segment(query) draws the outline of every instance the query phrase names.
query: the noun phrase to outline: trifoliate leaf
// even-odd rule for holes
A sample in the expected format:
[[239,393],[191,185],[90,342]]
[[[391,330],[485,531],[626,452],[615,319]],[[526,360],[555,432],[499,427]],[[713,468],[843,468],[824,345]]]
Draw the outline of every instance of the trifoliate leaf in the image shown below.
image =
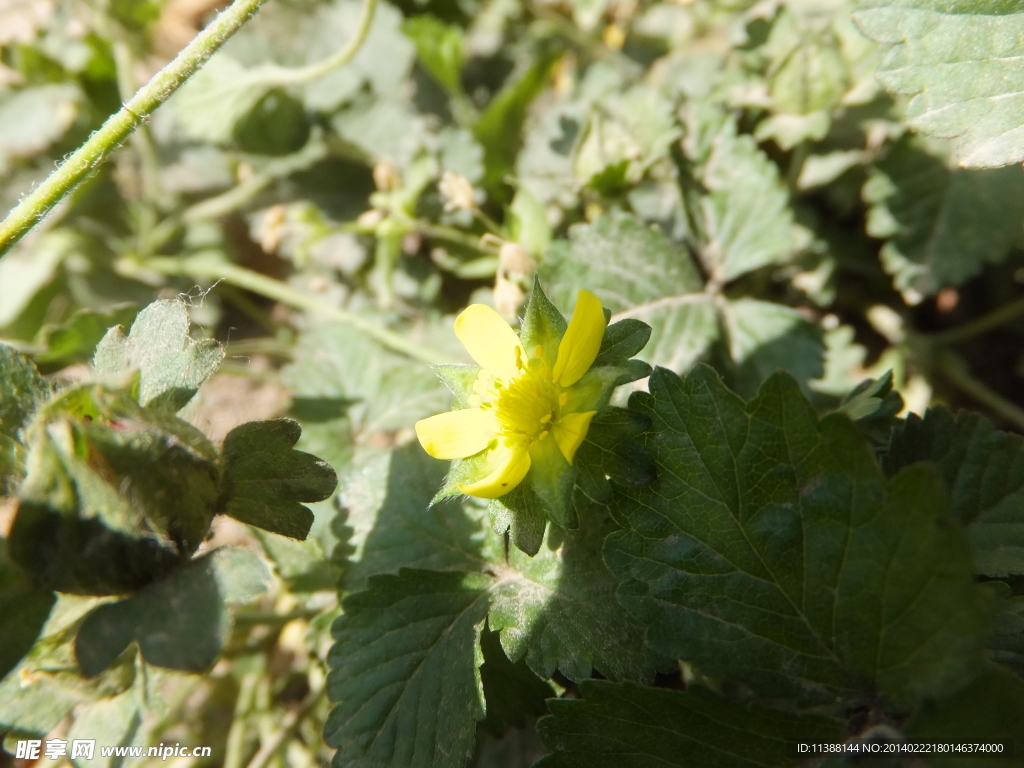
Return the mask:
[[986,170],[950,169],[942,159],[928,152],[923,142],[908,140],[898,143],[887,156],[875,166],[862,194],[871,207],[867,221],[867,234],[887,240],[881,252],[883,264],[900,290],[923,296],[933,294],[946,285],[957,285],[974,276],[987,264],[1003,261],[1021,239],[1021,220],[1024,215],[1024,172],[1019,166]]
[[893,474],[915,462],[928,461],[937,469],[949,492],[951,514],[965,527],[975,550],[975,568],[978,573],[990,576],[1024,575],[1024,439],[1019,435],[1000,431],[978,414],[962,411],[955,416],[945,407],[928,409],[924,419],[912,413],[893,432],[885,465],[886,473]]
[[332,629],[336,641],[329,658],[332,667],[327,690],[336,705],[325,723],[325,741],[337,750],[333,764],[339,768],[462,768],[473,749],[477,721],[485,716],[481,669],[480,636],[486,616],[489,577],[475,574],[404,569],[397,574],[371,577],[368,590],[348,596],[343,603],[344,612]]
[[297,539],[305,539],[313,522],[313,513],[299,502],[319,502],[333,494],[338,478],[330,465],[315,456],[293,449],[302,432],[298,423],[288,418],[244,424],[232,430],[224,440],[221,495],[218,510],[236,519],[262,529]]
[[1024,161],[1024,96],[1019,85],[1024,77],[1022,32],[1024,28],[1024,14],[1015,2],[988,3],[971,0],[950,5],[931,0],[871,0],[861,4],[853,19],[867,36],[880,42],[894,44],[879,66],[878,77],[889,91],[913,96],[907,108],[907,122],[919,132],[943,138],[961,137],[958,152],[959,164],[966,167],[995,167]]
[[488,626],[501,632],[502,647],[513,662],[524,658],[532,670],[541,677],[550,677],[556,669],[572,680],[580,680],[591,676],[594,669],[607,678],[651,682],[660,659],[644,646],[644,629],[614,599],[616,582],[600,557],[600,541],[615,526],[603,511],[596,511],[581,519],[579,529],[566,531],[550,526],[537,554],[531,556],[514,547],[509,549],[509,561],[501,580],[494,588]]
[[186,671],[199,672],[211,665],[219,654],[230,627],[229,605],[248,602],[266,591],[269,583],[269,574],[263,562],[251,552],[236,548],[223,548],[188,563],[169,576],[140,590],[124,600],[100,606],[86,617],[75,640],[75,651],[81,671],[90,678],[105,670],[134,640],[147,663]]
[[714,137],[710,158],[704,170],[703,181],[710,193],[700,201],[708,243],[702,249],[701,256],[711,276],[722,281],[729,281],[747,272],[772,264],[785,262],[805,246],[805,239],[795,226],[787,192],[775,164],[759,149],[754,138],[748,135],[737,135],[735,126],[731,121]]
[[663,233],[628,215],[616,214],[599,217],[594,223],[570,227],[569,240],[551,243],[538,272],[550,289],[554,303],[570,307],[578,290],[586,288],[599,297],[603,306],[614,313],[644,322],[651,327],[650,341],[640,356],[643,360],[680,371],[686,370],[703,354],[718,335],[718,325],[713,301],[701,292],[703,284],[697,269],[688,255],[670,242]]
[[211,340],[196,341],[189,336],[189,316],[187,307],[179,301],[157,301],[141,311],[136,318],[128,335],[124,335],[121,326],[110,329],[97,347],[93,363],[98,374],[105,375],[136,368],[140,371],[138,400],[144,406],[180,410],[194,395],[201,384],[215,372],[224,356],[224,350],[218,342]]
[[696,685],[680,691],[648,687],[630,683],[590,680],[580,683],[581,700],[553,699],[547,703],[552,715],[541,720],[537,730],[552,753],[536,763],[537,768],[613,768],[651,766],[689,768],[696,765],[705,768],[789,768],[799,761],[792,748],[795,742],[838,742],[843,736],[842,723],[821,717],[796,715],[759,706],[737,704]]
[[469,571],[482,570],[491,562],[501,562],[505,550],[491,532],[483,509],[455,499],[446,499],[431,506],[431,500],[444,478],[448,463],[431,458],[417,445],[409,445],[386,452],[377,452],[357,462],[342,483],[342,502],[348,512],[347,523],[354,529],[352,543],[356,549],[345,573],[344,584],[350,590],[363,588],[366,578],[378,574],[395,572],[401,567],[426,568],[439,571],[456,570]]
[[704,675],[737,681],[762,695],[831,703],[843,697],[878,693],[901,704],[952,691],[979,674],[993,606],[990,592],[973,582],[970,543],[948,514],[944,489],[935,471],[926,466],[907,467],[887,483],[869,446],[846,417],[833,413],[820,421],[792,378],[780,373],[769,378],[748,404],[727,390],[712,370],[701,365],[684,379],[658,369],[649,379],[650,394],[634,393],[630,404],[653,421],[645,440],[658,465],[658,481],[645,488],[618,488],[611,508],[626,530],[610,534],[605,545],[605,561],[620,580],[619,598],[648,628],[648,645],[669,657],[692,660]]

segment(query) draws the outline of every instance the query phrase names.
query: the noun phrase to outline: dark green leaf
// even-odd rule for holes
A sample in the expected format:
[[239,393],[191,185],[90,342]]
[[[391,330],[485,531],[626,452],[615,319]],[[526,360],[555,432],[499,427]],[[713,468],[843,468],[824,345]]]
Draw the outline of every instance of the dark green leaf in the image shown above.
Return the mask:
[[598,354],[594,362],[593,366],[613,365],[638,354],[646,345],[651,336],[652,330],[650,326],[640,320],[629,318],[607,326]]
[[196,341],[189,336],[189,316],[187,307],[180,301],[158,301],[143,309],[136,318],[126,338],[120,326],[110,329],[97,347],[93,363],[99,374],[106,375],[137,368],[140,372],[138,401],[144,406],[152,406],[177,411],[191,399],[201,384],[215,372],[224,356],[223,348],[214,340]]
[[187,564],[168,577],[150,585],[121,601],[102,605],[91,613],[82,624],[75,641],[75,650],[79,665],[85,675],[91,677],[105,670],[133,641],[138,643],[143,657],[149,664],[194,672],[202,671],[213,663],[220,651],[230,626],[229,605],[250,601],[267,590],[269,574],[263,562],[251,552],[242,549],[222,548]]
[[0,672],[0,680],[16,665],[35,643],[50,613],[56,598],[53,592],[32,585],[23,573],[5,558],[4,549],[6,542],[0,538],[0,618]]
[[486,631],[481,634],[481,647],[484,662],[480,670],[487,704],[487,714],[483,725],[491,735],[499,736],[511,728],[522,728],[546,712],[545,700],[554,696],[555,692],[551,683],[536,676],[522,659],[515,663],[509,660],[501,646],[498,632]]
[[607,678],[652,681],[659,658],[644,646],[644,629],[614,599],[616,582],[602,560],[599,547],[604,536],[615,527],[603,511],[593,511],[581,518],[578,530],[567,531],[551,526],[537,554],[532,556],[516,548],[510,548],[504,577],[494,588],[488,626],[501,632],[502,647],[513,662],[524,658],[533,671],[543,677],[550,677],[556,669],[574,681],[590,677],[594,668]]
[[949,492],[951,513],[966,529],[975,549],[975,567],[978,573],[993,576],[1024,574],[1024,437],[995,429],[983,416],[962,410],[955,417],[947,408],[937,407],[928,410],[924,418],[911,414],[899,424],[892,436],[885,464],[886,472],[891,475],[916,462],[930,462],[937,469]]
[[313,522],[313,513],[299,502],[314,502],[329,498],[337,484],[337,477],[331,466],[317,457],[293,449],[301,434],[301,428],[297,422],[287,419],[246,423],[232,430],[224,440],[221,498],[217,506],[219,510],[241,521],[272,532],[298,539],[305,539]]
[[973,583],[970,543],[948,515],[944,490],[934,471],[921,466],[906,469],[887,483],[868,445],[845,417],[831,414],[820,422],[794,381],[781,373],[770,377],[748,404],[729,392],[712,370],[701,366],[683,379],[661,369],[650,377],[650,395],[635,393],[630,404],[653,420],[646,441],[658,465],[658,481],[645,489],[618,488],[612,509],[627,529],[608,536],[604,558],[621,581],[620,600],[650,628],[647,643],[670,658],[691,659],[704,675],[738,681],[765,696],[824,701],[876,691],[902,704],[957,689],[979,673],[993,605],[989,592]]
[[474,574],[403,569],[398,574],[371,577],[368,590],[348,596],[343,603],[344,613],[332,628],[336,642],[330,654],[329,696],[336,704],[325,725],[325,740],[336,749],[334,764],[338,768],[462,768],[472,752],[477,720],[484,718],[484,699],[479,667],[482,661],[479,643],[487,609],[488,577]]
[[638,684],[591,680],[581,683],[582,700],[549,700],[548,705],[552,715],[541,720],[538,729],[544,742],[554,753],[537,762],[537,768],[666,768],[670,766],[712,768],[789,768],[799,762],[792,745],[797,742],[833,742],[843,737],[842,723],[821,717],[805,716],[732,702],[696,685],[682,691],[645,687]]

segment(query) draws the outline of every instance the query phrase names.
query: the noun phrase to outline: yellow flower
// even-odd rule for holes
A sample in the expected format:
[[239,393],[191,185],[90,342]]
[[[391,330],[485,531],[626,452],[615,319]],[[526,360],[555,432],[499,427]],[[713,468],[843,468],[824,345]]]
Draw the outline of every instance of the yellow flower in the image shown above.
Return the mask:
[[522,482],[533,465],[543,466],[566,461],[570,466],[597,410],[585,409],[596,404],[594,387],[580,383],[597,358],[607,322],[599,300],[590,291],[579,291],[575,312],[556,349],[547,349],[539,343],[527,351],[514,331],[494,309],[482,304],[470,305],[455,321],[455,334],[481,368],[468,399],[469,408],[444,413],[416,422],[416,434],[427,453],[438,459],[463,459],[478,456],[479,476],[457,486],[463,494],[487,498],[500,498]]

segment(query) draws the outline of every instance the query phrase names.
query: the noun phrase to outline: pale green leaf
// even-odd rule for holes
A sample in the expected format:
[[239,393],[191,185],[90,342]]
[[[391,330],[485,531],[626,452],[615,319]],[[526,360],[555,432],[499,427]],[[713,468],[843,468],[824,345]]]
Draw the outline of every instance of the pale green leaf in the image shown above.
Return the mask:
[[964,167],[995,167],[1024,161],[1024,12],[1015,0],[960,0],[951,4],[932,0],[863,1],[853,18],[867,37],[893,45],[879,67],[878,76],[889,91],[913,96],[907,108],[907,120],[914,129],[941,138],[960,137],[957,160]]
[[115,374],[125,370],[138,369],[140,373],[138,400],[141,404],[176,411],[189,402],[201,384],[215,372],[224,356],[224,349],[214,340],[193,340],[189,334],[189,311],[183,303],[175,301],[157,301],[142,310],[136,318],[128,335],[124,335],[120,326],[110,329],[97,347],[93,363],[97,373],[102,375]]

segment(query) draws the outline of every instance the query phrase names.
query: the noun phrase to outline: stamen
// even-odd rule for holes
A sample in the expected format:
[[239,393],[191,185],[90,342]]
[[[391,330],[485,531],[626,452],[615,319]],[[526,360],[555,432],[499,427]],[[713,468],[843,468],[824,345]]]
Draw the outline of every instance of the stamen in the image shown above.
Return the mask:
[[534,356],[537,358],[541,358],[543,355],[543,349],[542,345],[536,345],[534,349]]
[[540,419],[541,424],[545,424],[552,420],[553,415],[550,411]]
[[544,440],[549,434],[549,430],[545,430],[538,435],[538,440]]
[[563,392],[559,397],[559,402],[558,400],[560,406],[565,406],[568,401],[568,392]]

